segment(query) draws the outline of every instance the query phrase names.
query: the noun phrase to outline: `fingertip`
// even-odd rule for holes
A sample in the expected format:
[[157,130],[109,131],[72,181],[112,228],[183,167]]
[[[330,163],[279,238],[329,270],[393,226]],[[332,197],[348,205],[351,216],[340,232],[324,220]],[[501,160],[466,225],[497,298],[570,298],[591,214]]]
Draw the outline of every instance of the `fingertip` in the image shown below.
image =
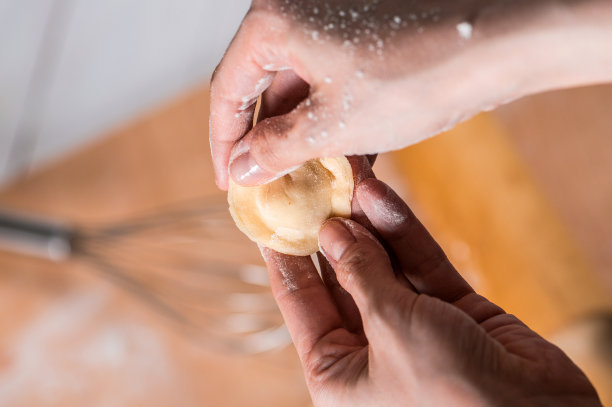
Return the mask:
[[233,147],[229,158],[228,173],[237,184],[243,186],[252,186],[264,183],[267,177],[265,172],[250,153],[250,142],[252,137],[246,135]]
[[217,175],[215,177],[215,183],[217,187],[221,190],[226,191],[228,191],[228,183],[227,176]]
[[399,233],[412,215],[411,211],[401,198],[385,183],[376,179],[367,179],[360,183],[356,188],[355,195],[361,208],[374,227],[380,232],[384,234],[392,234]]
[[353,220],[339,217],[327,220],[322,226],[319,233],[319,245],[325,255],[331,262],[335,264],[344,260],[343,256],[350,246],[354,244],[365,244],[372,247],[376,250],[380,250],[382,255],[386,253],[382,245],[373,234],[369,232],[366,228]]
[[270,182],[291,171],[293,168],[279,174],[265,171],[257,162],[250,152],[248,152],[237,157],[232,161],[230,163],[229,172],[233,180],[238,184],[242,186],[258,186]]
[[322,252],[328,260],[335,262],[339,261],[344,253],[350,245],[356,242],[356,239],[347,225],[347,220],[340,218],[333,218],[326,221],[322,226],[319,232],[319,244]]
[[355,185],[357,185],[367,178],[375,178],[370,161],[367,156],[357,155],[347,156],[349,162],[353,171],[353,176]]
[[227,191],[228,187],[228,174],[227,165],[223,165],[223,163],[217,158],[215,153],[213,151],[212,157],[214,172],[214,181],[218,188],[222,190]]
[[357,306],[365,315],[379,303],[381,298],[397,283],[394,276],[392,266],[387,253],[378,240],[362,226],[352,220],[340,218],[334,218],[325,222],[321,229],[319,237],[323,254],[329,261],[336,274],[337,280],[344,290],[350,293]]
[[269,248],[258,243],[257,246],[265,262],[267,263],[272,260],[273,257],[277,252]]
[[[286,159],[285,155],[278,155],[273,151],[288,151],[281,146],[274,148],[274,141],[270,141],[269,131],[279,131],[282,119],[274,118],[260,123],[239,141],[232,149],[229,159],[228,173],[237,184],[243,186],[256,186],[265,184],[281,177],[298,168],[301,164],[297,166],[282,166],[286,161],[281,162],[281,158]],[[276,168],[272,172],[270,168]],[[264,161],[264,166],[260,161]]]
[[390,188],[384,182],[374,178],[367,178],[360,182],[356,187],[356,191],[355,195],[360,202],[362,201],[376,199],[383,199],[387,194]]

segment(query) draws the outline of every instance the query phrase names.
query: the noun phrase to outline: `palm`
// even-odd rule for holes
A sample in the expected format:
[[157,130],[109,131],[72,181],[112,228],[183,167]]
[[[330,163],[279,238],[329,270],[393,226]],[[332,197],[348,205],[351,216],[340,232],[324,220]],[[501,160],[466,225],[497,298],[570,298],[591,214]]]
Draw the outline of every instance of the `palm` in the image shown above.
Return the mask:
[[[490,403],[515,405],[564,405],[553,397],[566,394],[566,405],[598,405],[597,395],[585,376],[560,350],[544,340],[511,315],[474,292],[452,266],[440,248],[399,197],[382,183],[373,179],[372,158],[350,157],[357,187],[351,217],[384,242],[387,252],[382,261],[391,267],[389,257],[393,259],[395,279],[384,282],[385,270],[377,270],[377,259],[364,257],[360,266],[373,261],[369,270],[372,286],[378,284],[377,294],[392,304],[379,311],[371,295],[352,297],[344,288],[357,282],[344,280],[342,286],[337,279],[337,271],[319,252],[320,276],[310,257],[290,257],[263,248],[262,253],[269,269],[271,286],[303,364],[307,382],[316,405],[325,406],[350,405],[459,405],[458,399],[463,399],[465,405],[473,405],[472,393],[459,395],[440,390],[440,372],[446,372],[445,378],[459,377],[469,382]],[[278,76],[263,96],[260,119],[288,112],[308,95],[308,86],[291,72]],[[503,402],[498,396],[519,394],[527,386],[528,399]],[[367,285],[360,288],[351,287],[354,294],[375,289]],[[389,223],[388,213],[403,221]],[[383,214],[378,209],[382,201],[384,207]],[[420,383],[410,383],[410,376]],[[501,390],[505,385],[510,393]],[[427,382],[429,376],[435,383]]]
[[[390,205],[406,212],[406,220],[395,229],[382,226],[383,220],[375,217],[369,206],[390,195],[384,184],[371,178],[363,182],[371,195],[369,200],[359,196],[363,188],[358,189],[353,211],[355,218],[377,234],[385,243],[389,256],[395,260],[395,279],[406,293],[416,291],[420,294],[405,300],[393,290],[387,295],[395,296],[392,308],[385,309],[374,335],[368,326],[369,314],[364,319],[351,295],[343,289],[332,266],[322,255],[318,256],[321,272],[320,278],[310,258],[295,258],[264,250],[272,278],[273,288],[303,362],[309,387],[318,405],[394,405],[420,405],[425,402],[390,380],[388,376],[420,376],[417,388],[435,388],[443,381],[438,372],[444,372],[467,382],[466,386],[479,388],[480,399],[505,405],[503,397],[528,389],[525,399],[506,402],[529,405],[535,403],[562,405],[556,398],[563,394],[566,405],[597,404],[597,396],[587,379],[558,348],[546,341],[513,316],[474,292],[455,270],[428,233],[396,196]],[[458,396],[441,394],[434,404],[451,402]],[[295,280],[291,280],[294,289],[288,289],[287,277],[290,273]],[[354,158],[351,163],[358,169],[360,159]],[[363,395],[376,394],[375,402]],[[432,376],[438,384],[428,381]]]

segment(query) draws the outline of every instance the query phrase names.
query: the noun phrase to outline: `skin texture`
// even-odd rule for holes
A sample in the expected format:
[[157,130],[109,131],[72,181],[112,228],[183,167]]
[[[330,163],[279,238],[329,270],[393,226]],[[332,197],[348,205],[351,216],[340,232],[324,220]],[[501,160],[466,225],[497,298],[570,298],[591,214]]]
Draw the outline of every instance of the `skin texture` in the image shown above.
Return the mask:
[[[371,154],[415,143],[483,110],[520,96],[545,90],[612,80],[612,1],[477,0],[420,1],[380,0],[378,8],[355,18],[344,18],[346,28],[324,28],[342,23],[327,14],[325,7],[332,3],[335,14],[366,3],[359,1],[260,1],[255,1],[214,76],[211,88],[211,145],[218,186],[227,188],[228,175],[243,185],[259,185],[309,158],[347,154]],[[357,185],[352,205],[352,220],[328,220],[319,233],[321,278],[309,257],[293,257],[262,249],[270,274],[271,285],[303,365],[307,383],[316,406],[487,406],[600,406],[596,392],[585,376],[562,352],[516,319],[473,291],[450,264],[444,253],[397,195],[375,177],[371,169],[375,156],[349,157]],[[411,14],[428,12],[435,6],[441,11],[405,25]],[[356,35],[357,24],[374,21],[369,35]],[[254,102],[262,94],[259,124],[253,127]],[[473,29],[467,39],[456,26],[468,21]],[[373,52],[369,49],[374,31],[377,35]],[[346,31],[352,44],[344,45]]]
[[[612,80],[612,2],[605,0],[334,0],[256,0],[213,76],[211,87],[211,141],[217,184],[226,190],[229,173],[239,184],[252,185],[264,183],[290,168],[316,157],[375,153],[404,147],[436,134],[477,113],[528,94],[549,90]],[[280,81],[291,82],[290,88],[303,88],[303,96],[298,103],[252,128],[255,101],[270,85]],[[277,95],[280,101],[291,96],[281,90]]]
[[371,178],[360,182],[355,193],[356,216],[365,226],[356,221],[337,218],[328,221],[320,231],[322,280],[309,257],[289,257],[264,248],[262,252],[268,265],[273,292],[290,331],[303,365],[307,383],[316,406],[580,406],[600,406],[597,394],[583,373],[559,349],[542,338],[513,316],[474,292],[452,266],[440,248],[399,197],[381,181]]
[[[349,158],[356,187],[352,205],[352,220],[334,219],[326,222],[319,233],[321,278],[310,257],[293,257],[262,248],[262,254],[268,266],[272,290],[292,337],[302,363],[308,387],[316,407],[335,406],[600,406],[598,396],[586,377],[560,350],[532,331],[516,318],[477,294],[456,271],[441,249],[404,203],[388,186],[374,178],[372,167],[376,157],[353,156]],[[303,100],[307,88],[295,86],[290,73],[284,73],[263,96],[260,119],[282,114]]]

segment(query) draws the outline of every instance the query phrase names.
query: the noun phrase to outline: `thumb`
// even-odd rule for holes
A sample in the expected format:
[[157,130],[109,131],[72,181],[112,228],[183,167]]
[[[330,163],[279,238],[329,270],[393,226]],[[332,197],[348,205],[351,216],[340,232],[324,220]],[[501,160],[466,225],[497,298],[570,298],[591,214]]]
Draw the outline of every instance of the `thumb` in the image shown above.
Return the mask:
[[376,320],[397,314],[397,310],[401,302],[409,301],[417,295],[398,281],[394,274],[390,260],[384,248],[369,231],[354,221],[340,218],[336,218],[325,222],[319,234],[319,240],[322,251],[336,272],[337,280],[352,296],[361,314],[368,338],[368,327]]
[[[477,363],[487,357],[494,357],[501,349],[501,345],[495,341],[469,316],[456,307],[437,298],[418,294],[396,278],[389,258],[384,248],[368,230],[354,221],[336,217],[326,222],[320,230],[319,239],[321,249],[336,273],[337,281],[352,297],[361,315],[365,334],[374,351],[394,358],[398,356],[396,347],[389,345],[398,339],[413,358],[417,358],[441,369],[447,368],[450,361]],[[475,348],[479,352],[474,355]]]
[[269,118],[260,122],[243,138],[235,146],[230,157],[229,171],[234,181],[241,185],[250,186],[264,184],[290,172],[307,160],[320,157],[330,157],[342,155],[342,150],[338,148],[328,148],[331,144],[331,138],[326,127],[325,119],[312,99],[308,98],[301,103],[290,113]]

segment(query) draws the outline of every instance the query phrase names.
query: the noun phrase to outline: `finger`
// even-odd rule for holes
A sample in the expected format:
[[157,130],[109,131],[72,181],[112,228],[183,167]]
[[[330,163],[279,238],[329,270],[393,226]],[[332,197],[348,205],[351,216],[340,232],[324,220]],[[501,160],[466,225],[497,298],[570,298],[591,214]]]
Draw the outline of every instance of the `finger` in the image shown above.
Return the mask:
[[258,96],[271,84],[275,74],[274,69],[287,66],[289,58],[283,53],[285,38],[278,33],[285,32],[282,20],[263,13],[249,13],[245,19],[213,76],[211,84],[210,143],[217,184],[220,188],[227,189],[229,156],[233,146],[252,126],[253,113]]
[[360,313],[352,297],[338,282],[335,272],[323,254],[318,251],[317,256],[320,266],[322,279],[342,318],[345,328],[349,331],[355,333],[360,333],[363,329]]
[[269,270],[271,289],[296,347],[299,356],[304,362],[315,345],[327,334],[343,326],[342,320],[338,310],[312,262],[310,257],[300,257],[284,255],[263,247],[262,254]]
[[[359,185],[363,180],[370,178],[375,178],[375,176],[371,164],[370,156],[350,156],[347,157],[353,172],[353,180],[355,186]],[[375,230],[361,207],[358,200],[353,197],[351,204],[351,218],[363,226],[371,232],[375,234]]]
[[272,117],[259,123],[233,148],[230,158],[230,174],[236,183],[246,186],[262,185],[290,172],[307,160],[323,156],[330,157],[343,155],[341,145],[332,143],[328,134],[325,123],[319,122],[322,108],[312,98],[308,98],[288,114]]
[[[366,156],[350,156],[348,159],[352,167],[354,178],[354,185],[358,185],[363,181],[370,178],[375,178],[372,166],[376,159],[377,155],[368,155]],[[359,200],[354,197],[351,204],[351,218],[364,227],[378,239],[380,240],[380,236],[375,227],[374,227],[361,207]],[[402,284],[414,290],[414,288],[403,274],[404,273],[399,273],[395,276],[399,278]],[[391,260],[394,270],[399,269],[396,265],[397,261],[394,256],[391,256]],[[382,240],[383,247],[386,243]],[[388,251],[388,253],[394,254],[392,252]]]
[[360,183],[364,180],[370,178],[376,178],[372,168],[372,161],[371,156],[355,155],[357,156],[348,156],[347,158],[351,166],[353,173],[354,185],[358,185]]
[[[363,328],[361,317],[357,306],[351,296],[338,282],[335,272],[323,254],[319,253],[320,264],[326,265],[321,267],[324,281],[326,285],[331,291],[332,296],[337,304],[346,326],[351,332],[361,332]],[[372,163],[371,156],[349,156],[347,158],[352,168],[354,185],[358,185],[362,181],[368,178],[375,177],[371,164]],[[374,229],[361,208],[357,199],[352,199],[351,204],[351,218],[372,232]]]
[[[339,311],[346,329],[355,333],[362,332],[363,327],[359,311],[354,301],[349,293],[339,284],[333,269],[323,254],[318,251],[317,256],[321,270],[322,279]],[[348,160],[351,166],[355,185],[367,178],[374,176],[370,163],[371,161],[370,157],[362,156],[349,156]],[[371,227],[371,225],[361,209],[357,200],[352,198],[351,206],[352,218],[366,227]]]
[[[335,272],[325,257],[319,251],[318,255],[321,266],[322,276],[324,281],[336,303],[348,329],[352,332],[362,331],[363,327],[359,311],[354,301],[349,293],[338,283]],[[358,185],[363,180],[375,176],[372,170],[370,156],[350,156],[347,157],[352,169],[354,185]],[[372,232],[374,229],[361,208],[357,199],[352,199],[351,204],[351,218]]]
[[338,280],[344,289],[350,293],[361,313],[363,320],[365,332],[369,340],[372,332],[368,332],[369,317],[391,308],[397,308],[398,304],[396,300],[400,297],[407,296],[417,296],[414,292],[403,287],[394,276],[390,261],[382,245],[364,227],[353,221],[341,218],[334,218],[324,224],[319,234],[319,239],[322,251],[335,271]]
[[[321,265],[321,269],[323,280],[336,304],[348,330],[352,332],[359,332],[363,330],[363,325],[359,311],[354,301],[348,292],[339,284],[333,269],[325,257],[320,253],[318,253],[319,264]],[[355,186],[366,179],[375,177],[371,165],[376,160],[376,155],[370,155],[368,156],[349,156],[348,159],[353,172]],[[351,218],[376,236],[376,231],[361,208],[357,199],[353,199],[351,205]],[[402,283],[405,283],[405,278],[402,274]]]
[[355,195],[365,213],[372,224],[393,251],[403,272],[418,292],[442,299],[448,302],[453,302],[474,291],[454,268],[440,247],[403,201],[394,191],[381,181],[373,179],[367,179],[357,186]]
[[[285,71],[278,74],[269,88],[264,92],[258,117],[258,121],[271,117],[288,113],[298,104],[308,96],[309,85],[291,71]],[[336,306],[347,329],[352,332],[357,332],[361,330],[361,320],[357,308],[349,294],[338,283],[333,270],[322,254],[317,253],[323,282]],[[358,169],[358,179],[363,179],[371,174],[371,169],[362,164],[360,157],[354,157],[349,160],[354,164],[353,169]]]

